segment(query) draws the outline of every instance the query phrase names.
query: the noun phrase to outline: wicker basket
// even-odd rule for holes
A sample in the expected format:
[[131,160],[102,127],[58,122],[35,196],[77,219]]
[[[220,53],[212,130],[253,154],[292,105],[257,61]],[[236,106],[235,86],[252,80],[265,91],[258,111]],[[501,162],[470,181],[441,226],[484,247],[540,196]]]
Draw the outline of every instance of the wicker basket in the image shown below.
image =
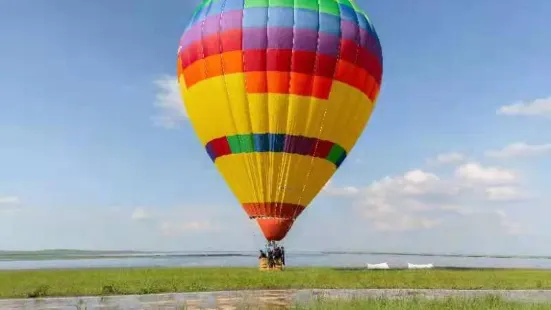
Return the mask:
[[282,263],[281,260],[276,260],[273,267],[271,268],[270,268],[268,259],[266,258],[260,258],[259,261],[259,270],[262,271],[281,271],[285,268],[284,267]]

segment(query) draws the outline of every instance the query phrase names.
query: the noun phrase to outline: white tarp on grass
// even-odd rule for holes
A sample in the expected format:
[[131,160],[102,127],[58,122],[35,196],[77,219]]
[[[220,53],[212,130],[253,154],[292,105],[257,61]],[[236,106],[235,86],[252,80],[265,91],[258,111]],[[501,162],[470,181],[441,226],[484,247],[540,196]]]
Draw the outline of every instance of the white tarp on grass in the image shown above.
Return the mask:
[[408,269],[429,269],[434,268],[434,266],[431,262],[431,264],[414,264],[408,263]]
[[367,268],[370,269],[389,269],[389,265],[385,262],[383,263],[375,264],[371,264],[367,263]]

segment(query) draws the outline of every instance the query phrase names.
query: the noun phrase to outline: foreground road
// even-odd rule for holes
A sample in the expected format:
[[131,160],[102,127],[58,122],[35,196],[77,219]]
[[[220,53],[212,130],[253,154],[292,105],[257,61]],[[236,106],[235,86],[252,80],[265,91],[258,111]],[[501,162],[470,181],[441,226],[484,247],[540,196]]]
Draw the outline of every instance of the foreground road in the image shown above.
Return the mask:
[[455,290],[433,289],[350,289],[346,290],[337,289],[333,290],[278,290],[236,291],[189,293],[175,293],[148,295],[132,295],[103,297],[99,296],[58,298],[24,299],[8,299],[0,300],[0,309],[129,309],[241,309],[245,308],[252,309],[260,309],[270,306],[282,306],[291,305],[295,302],[305,302],[319,297],[338,298],[365,297],[381,297],[398,298],[418,296],[433,298],[440,298],[452,296],[463,297],[475,297],[487,295],[498,295],[508,300],[551,302],[551,290]]

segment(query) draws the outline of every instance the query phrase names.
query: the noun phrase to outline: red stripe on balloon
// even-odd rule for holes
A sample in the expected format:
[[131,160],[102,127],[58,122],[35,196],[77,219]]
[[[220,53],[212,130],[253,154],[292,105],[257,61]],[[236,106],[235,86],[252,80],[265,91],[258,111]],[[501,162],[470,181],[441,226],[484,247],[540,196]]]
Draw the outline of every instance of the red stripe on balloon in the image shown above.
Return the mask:
[[[345,60],[358,66],[369,72],[379,85],[382,77],[382,65],[376,55],[352,40],[346,39],[340,39],[340,52],[338,57],[317,53],[317,51],[312,51],[292,50],[294,61],[299,67],[293,69],[292,71],[301,72],[312,72],[314,59],[319,58],[321,63],[331,62],[336,63],[338,59]],[[239,29],[222,32],[207,36],[198,41],[192,43],[180,51],[180,55],[182,63],[182,68],[185,69],[196,62],[214,55],[242,49],[243,31]],[[279,54],[273,53],[285,59],[290,59],[288,55],[289,49],[262,49],[263,53],[267,51],[283,51]],[[254,56],[250,59],[267,59],[258,54],[258,50],[244,50],[246,56],[251,51]],[[289,71],[290,67],[290,63],[284,60],[280,62],[285,71]],[[261,63],[251,65],[249,71],[254,71],[254,67],[261,66]],[[280,63],[276,57],[276,63]],[[266,67],[266,62],[262,65]]]
[[[247,81],[247,93],[270,93],[291,94],[315,97],[321,99],[328,99],[333,79],[345,83],[363,92],[372,100],[376,98],[380,84],[375,77],[382,74],[376,58],[372,55],[361,55],[362,49],[355,50],[351,40],[342,40],[350,43],[344,44],[340,54],[344,57],[340,59],[334,57],[313,52],[287,49],[266,49],[239,51],[234,49],[238,47],[238,43],[228,43],[222,47],[229,51],[221,54],[216,54],[216,49],[214,45],[190,46],[187,50],[180,53],[181,72],[183,73],[187,88],[191,87],[202,80],[227,74],[245,72]],[[199,49],[201,53],[205,52],[211,56],[195,61],[186,67],[185,63],[195,58]],[[366,70],[362,67],[368,67],[372,72]],[[350,61],[356,61],[361,67]],[[239,37],[234,30],[235,38]]]
[[[375,99],[378,92],[379,86],[371,75],[364,70],[353,65],[345,61],[341,60],[337,65],[335,76],[331,78],[326,77],[293,72],[269,71],[258,71],[246,72],[246,89],[248,93],[268,93],[291,94],[315,97],[321,99],[328,99],[332,86],[333,81],[339,81],[356,88],[367,95],[371,100]],[[241,58],[237,55],[229,55],[223,54],[223,57],[212,56],[204,60],[200,60],[183,71],[184,78],[187,89],[198,83],[209,78],[236,73],[240,73]]]
[[266,239],[270,241],[279,241],[283,239],[291,228],[294,221],[303,211],[305,207],[300,205],[280,202],[268,202],[262,203],[245,203],[241,205],[251,220],[252,219],[256,219]]

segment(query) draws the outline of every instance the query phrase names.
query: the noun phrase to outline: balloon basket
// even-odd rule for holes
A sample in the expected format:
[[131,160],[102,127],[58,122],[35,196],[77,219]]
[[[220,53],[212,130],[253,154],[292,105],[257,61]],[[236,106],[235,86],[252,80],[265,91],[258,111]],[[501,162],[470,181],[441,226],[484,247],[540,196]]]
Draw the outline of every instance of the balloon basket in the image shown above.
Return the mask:
[[282,260],[276,260],[273,265],[274,266],[270,266],[269,261],[267,258],[260,258],[259,261],[259,270],[262,271],[283,271],[284,269],[284,267],[281,261]]

